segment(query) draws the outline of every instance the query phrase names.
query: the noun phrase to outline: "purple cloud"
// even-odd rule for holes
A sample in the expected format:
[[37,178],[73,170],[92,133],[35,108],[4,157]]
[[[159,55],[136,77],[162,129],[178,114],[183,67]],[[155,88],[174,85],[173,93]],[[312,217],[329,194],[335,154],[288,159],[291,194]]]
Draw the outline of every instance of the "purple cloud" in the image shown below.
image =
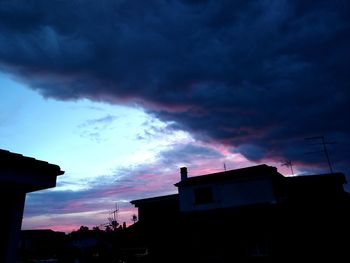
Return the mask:
[[[101,176],[88,182],[89,188],[74,191],[70,190],[49,190],[36,192],[32,193],[27,196],[25,212],[25,225],[31,225],[38,224],[38,227],[44,227],[50,220],[54,221],[54,218],[61,218],[58,227],[51,226],[56,229],[64,229],[64,225],[70,230],[79,228],[80,224],[90,224],[90,226],[99,225],[105,223],[109,212],[114,209],[116,203],[118,203],[120,210],[120,221],[130,222],[131,215],[136,212],[135,208],[129,203],[131,200],[168,194],[177,193],[177,188],[173,185],[180,180],[179,169],[180,163],[189,166],[190,176],[198,175],[207,169],[213,169],[215,163],[221,163],[222,155],[214,149],[207,147],[188,144],[190,145],[177,145],[172,148],[159,153],[155,161],[135,166],[128,166],[121,168],[115,170],[113,174],[106,176]],[[32,221],[43,216],[46,216],[42,223]],[[60,181],[57,183],[63,187],[68,182]],[[91,214],[95,214],[94,218],[90,218]],[[213,172],[217,170],[210,170]]]

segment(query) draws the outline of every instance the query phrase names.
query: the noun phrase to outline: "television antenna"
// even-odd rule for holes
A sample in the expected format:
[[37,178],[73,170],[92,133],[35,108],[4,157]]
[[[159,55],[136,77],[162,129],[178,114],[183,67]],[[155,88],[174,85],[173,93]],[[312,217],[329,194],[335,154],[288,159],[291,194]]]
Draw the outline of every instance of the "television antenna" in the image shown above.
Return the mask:
[[294,176],[294,174],[292,162],[291,160],[283,160],[281,163],[282,166],[285,166],[290,168],[291,170],[292,175]]
[[327,145],[331,144],[335,144],[335,142],[326,142],[324,136],[315,136],[313,137],[305,138],[305,140],[314,140],[312,141],[318,140],[319,142],[313,144],[316,145],[322,145],[322,150],[311,152],[309,152],[310,154],[313,153],[323,152],[325,154],[330,171],[330,173],[333,173],[333,168],[330,160],[329,153],[327,147]]
[[109,225],[113,230],[116,230],[119,225],[118,220],[117,222],[117,217],[119,210],[118,203],[116,203],[115,209],[111,212],[110,213],[110,217],[108,217]]

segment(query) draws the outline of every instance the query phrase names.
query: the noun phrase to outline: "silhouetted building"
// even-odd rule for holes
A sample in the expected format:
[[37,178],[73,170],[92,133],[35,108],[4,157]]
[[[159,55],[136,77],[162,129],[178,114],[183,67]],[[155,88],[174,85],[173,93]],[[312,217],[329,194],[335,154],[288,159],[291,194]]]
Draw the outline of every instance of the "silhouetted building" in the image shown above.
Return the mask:
[[0,262],[9,263],[16,262],[16,256],[18,245],[23,213],[26,193],[53,187],[56,185],[56,177],[64,173],[59,166],[51,164],[18,154],[3,150],[0,150],[0,194],[1,210],[0,223],[1,227],[0,234],[0,242],[1,246],[0,251]]
[[179,194],[130,201],[139,209],[139,226],[144,237],[144,246],[148,247],[151,262],[285,262],[315,261],[327,259],[338,263],[344,258],[348,257],[344,239],[349,233],[348,228],[350,201],[349,194],[344,191],[345,176],[341,173],[289,177],[285,177],[274,167],[263,165],[250,167],[188,178],[186,167],[181,168],[181,181],[176,184]]
[[31,262],[35,260],[44,262],[44,260],[50,261],[58,260],[62,255],[67,252],[66,248],[67,238],[64,232],[58,232],[48,229],[41,229],[39,230],[22,230],[21,235],[19,247],[20,255],[21,262]]
[[149,221],[167,221],[168,219],[179,215],[179,197],[177,193],[172,195],[162,196],[157,197],[135,200],[130,202],[138,208],[138,220],[142,222]]
[[[247,205],[272,203],[276,203],[279,197],[276,194],[276,181],[284,176],[277,172],[276,168],[265,165],[258,166],[234,170],[193,177],[183,179],[175,185],[178,189],[180,201],[180,211],[186,212],[202,211],[216,209],[237,207]],[[186,168],[182,168],[182,173],[187,170]]]

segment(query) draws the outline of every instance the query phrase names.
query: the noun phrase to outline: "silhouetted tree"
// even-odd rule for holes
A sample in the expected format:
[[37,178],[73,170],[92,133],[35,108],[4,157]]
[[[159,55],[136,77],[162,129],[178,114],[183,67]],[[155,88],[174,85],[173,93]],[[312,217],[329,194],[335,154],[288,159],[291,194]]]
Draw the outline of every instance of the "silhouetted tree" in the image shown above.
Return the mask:
[[133,213],[132,218],[133,223],[136,223],[138,219],[137,215],[135,213],[134,215]]
[[97,231],[101,231],[101,229],[97,226],[96,226],[92,228],[92,230]]
[[105,232],[112,232],[113,231],[111,227],[109,226],[111,225],[106,225],[105,230]]
[[118,229],[119,224],[116,220],[112,218],[108,218],[109,222],[109,225],[111,229],[115,231],[116,229],[117,231],[117,227]]
[[89,227],[85,226],[80,226],[79,230],[77,231],[85,232],[89,230]]

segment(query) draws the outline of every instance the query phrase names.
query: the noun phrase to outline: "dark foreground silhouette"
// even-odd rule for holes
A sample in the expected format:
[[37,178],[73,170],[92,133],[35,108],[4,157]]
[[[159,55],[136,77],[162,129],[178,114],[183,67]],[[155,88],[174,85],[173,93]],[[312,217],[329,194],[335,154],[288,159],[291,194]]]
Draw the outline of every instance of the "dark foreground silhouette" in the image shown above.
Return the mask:
[[[178,194],[135,200],[131,202],[139,209],[139,221],[126,228],[120,228],[115,231],[89,230],[85,227],[68,235],[61,235],[51,232],[51,240],[44,241],[42,246],[51,246],[51,250],[47,247],[37,247],[37,259],[42,251],[51,251],[51,255],[44,255],[61,262],[98,262],[102,263],[127,262],[230,262],[298,262],[347,262],[349,258],[347,246],[350,201],[350,194],[344,191],[345,177],[342,173],[338,173],[293,177],[285,177],[277,172],[277,168],[264,165],[250,167],[195,177],[187,177],[187,169],[181,169],[181,181],[175,184],[179,190]],[[29,262],[29,256],[35,249],[21,247],[22,262]]]

